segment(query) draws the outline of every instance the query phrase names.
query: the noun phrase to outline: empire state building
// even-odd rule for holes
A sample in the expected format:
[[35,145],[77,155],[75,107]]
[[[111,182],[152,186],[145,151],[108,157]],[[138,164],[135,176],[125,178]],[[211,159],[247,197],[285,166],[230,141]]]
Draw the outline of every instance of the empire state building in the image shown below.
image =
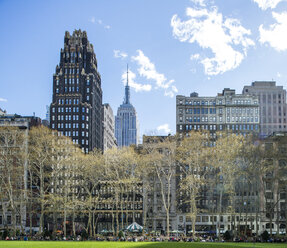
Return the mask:
[[129,146],[133,144],[137,145],[138,143],[138,126],[137,115],[136,111],[134,107],[130,102],[130,87],[128,83],[128,69],[127,72],[127,83],[125,87],[125,95],[123,103],[120,106],[117,111],[117,114],[115,118],[115,134],[117,141],[117,143],[118,147]]

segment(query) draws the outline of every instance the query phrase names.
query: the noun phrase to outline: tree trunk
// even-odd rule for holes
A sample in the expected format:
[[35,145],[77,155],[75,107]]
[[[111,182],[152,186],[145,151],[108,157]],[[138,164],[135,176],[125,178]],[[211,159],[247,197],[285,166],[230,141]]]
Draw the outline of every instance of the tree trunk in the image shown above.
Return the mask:
[[75,212],[73,208],[72,218],[72,222],[73,234],[74,238],[76,236],[75,223]]
[[67,235],[66,226],[67,219],[66,208],[64,208],[64,221],[63,225],[64,229],[64,237],[68,236]]

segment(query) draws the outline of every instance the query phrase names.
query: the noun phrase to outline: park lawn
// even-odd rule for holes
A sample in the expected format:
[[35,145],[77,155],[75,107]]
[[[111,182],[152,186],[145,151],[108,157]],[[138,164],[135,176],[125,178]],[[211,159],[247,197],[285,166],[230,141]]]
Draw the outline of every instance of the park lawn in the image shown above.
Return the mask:
[[178,242],[180,243],[170,242],[172,243],[166,242],[110,242],[88,241],[83,242],[71,241],[0,241],[0,248],[131,248],[192,248],[226,248],[238,247],[245,248],[267,248],[271,247],[278,248],[286,248],[287,244],[273,244],[255,243],[257,244],[249,243],[190,243],[186,243]]

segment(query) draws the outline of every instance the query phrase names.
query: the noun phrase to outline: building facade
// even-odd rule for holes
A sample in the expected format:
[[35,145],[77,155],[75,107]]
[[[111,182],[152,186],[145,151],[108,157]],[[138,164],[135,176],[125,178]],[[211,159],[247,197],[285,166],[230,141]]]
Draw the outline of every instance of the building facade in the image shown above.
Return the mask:
[[0,186],[1,190],[0,203],[0,230],[8,229],[13,230],[15,227],[19,230],[24,229],[27,231],[26,227],[29,223],[29,216],[30,212],[26,205],[28,200],[27,196],[28,178],[28,162],[27,158],[28,146],[28,135],[30,127],[41,125],[41,119],[33,116],[22,116],[14,114],[7,114],[3,110],[3,115],[0,115],[0,152],[1,156],[0,163]]
[[268,168],[266,174],[261,177],[261,183],[262,185],[260,193],[260,218],[261,222],[260,229],[266,230],[270,233],[275,234],[287,234],[287,165],[287,132],[272,132],[274,133],[262,141],[262,145],[264,146],[266,153],[265,153],[269,163]]
[[118,109],[117,114],[115,118],[115,134],[117,142],[118,147],[120,147],[129,146],[133,144],[137,145],[138,143],[138,131],[139,133],[138,126],[137,114],[134,107],[130,102],[130,88],[128,84],[128,71],[127,74],[127,83],[125,87],[125,96],[123,104],[122,103]]
[[67,136],[71,138],[75,144],[79,144],[83,151],[87,153],[95,148],[102,149],[102,100],[101,77],[97,68],[97,61],[93,46],[88,40],[86,31],[75,30],[71,36],[69,32],[65,32],[64,47],[60,52],[60,63],[56,67],[56,71],[53,77],[53,97],[50,109],[50,126],[53,130],[57,130],[59,134]]
[[253,95],[259,97],[260,113],[260,134],[262,137],[266,137],[270,135],[274,132],[281,131],[287,131],[286,114],[287,110],[286,103],[286,90],[281,86],[276,86],[276,81],[255,81],[249,86],[244,86],[242,94],[247,95]]
[[[176,131],[182,136],[188,135],[188,133],[194,130],[204,130],[210,132],[211,137],[215,142],[218,132],[225,131],[245,135],[253,133],[258,136],[259,132],[260,117],[258,96],[236,94],[234,90],[226,88],[215,97],[201,97],[196,93],[191,93],[190,96],[177,96],[176,101]],[[198,214],[196,218],[195,229],[197,233],[206,233],[218,235],[228,230],[232,230],[232,226],[239,226],[238,229],[240,229],[243,221],[241,215],[243,207],[243,203],[238,201],[243,199],[243,196],[235,199],[240,207],[236,211],[234,217],[227,213],[227,209],[225,205],[221,206],[224,214],[215,213],[211,206],[217,204],[219,192],[217,192],[217,187],[221,188],[216,184],[214,191],[210,191],[210,186],[206,184],[199,197],[197,202]],[[184,204],[181,207],[180,200],[177,209],[177,228],[187,233],[191,230],[192,222],[188,213]],[[251,225],[255,225],[254,217]],[[177,176],[177,186],[180,180]],[[177,174],[179,174],[179,168],[177,168]],[[237,182],[240,187],[241,182]],[[176,199],[180,199],[180,194]],[[176,191],[174,194],[178,194]]]
[[257,96],[235,94],[235,90],[227,88],[215,97],[201,97],[196,93],[191,93],[190,96],[186,96],[178,95],[176,98],[176,127],[177,133],[187,133],[192,130],[208,130],[215,135],[216,131],[231,131],[237,133],[241,133],[244,135],[248,133],[254,132],[258,133],[260,120],[259,117],[259,105]]
[[[178,188],[176,182],[176,161],[172,165],[167,163],[167,166],[162,168],[165,172],[169,171],[170,177],[161,175],[161,179],[159,179],[158,174],[154,172],[150,174],[147,180],[144,184],[148,184],[150,186],[142,189],[149,192],[144,192],[145,199],[144,200],[144,211],[146,215],[146,227],[149,232],[154,231],[157,233],[165,234],[167,227],[167,215],[166,210],[164,207],[163,198],[163,194],[165,195],[170,194],[169,219],[169,231],[178,230],[177,211],[177,206],[176,197]],[[142,148],[149,150],[148,146],[156,143],[160,143],[172,138],[172,136],[145,136],[144,134]],[[173,152],[167,147],[162,147],[167,154],[166,156],[167,160],[170,160],[169,154]]]
[[103,120],[103,151],[107,151],[106,150],[116,146],[115,129],[114,118],[113,111],[110,105],[106,103],[107,104],[103,104],[102,112]]

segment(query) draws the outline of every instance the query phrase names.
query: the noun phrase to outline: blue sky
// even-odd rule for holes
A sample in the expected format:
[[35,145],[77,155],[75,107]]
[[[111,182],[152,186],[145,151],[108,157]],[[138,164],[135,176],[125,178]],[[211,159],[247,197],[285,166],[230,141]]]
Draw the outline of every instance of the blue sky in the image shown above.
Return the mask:
[[103,103],[109,102],[115,114],[123,100],[126,63],[130,67],[131,100],[138,113],[141,134],[166,134],[175,131],[175,98],[176,94],[187,95],[196,90],[201,96],[214,96],[225,87],[235,88],[238,94],[245,85],[257,80],[276,80],[278,85],[286,87],[287,73],[287,0],[183,0],[179,1],[169,0],[105,0],[83,1],[32,1],[0,0],[0,26],[1,30],[0,47],[0,68],[1,72],[0,87],[0,108],[6,109],[8,113],[17,113],[23,115],[32,115],[34,111],[36,115],[45,118],[46,106],[51,103],[52,93],[52,77],[59,60],[60,50],[63,46],[64,34],[67,29],[71,34],[74,29],[86,30],[90,41],[94,46],[98,62],[98,69],[102,77]]

